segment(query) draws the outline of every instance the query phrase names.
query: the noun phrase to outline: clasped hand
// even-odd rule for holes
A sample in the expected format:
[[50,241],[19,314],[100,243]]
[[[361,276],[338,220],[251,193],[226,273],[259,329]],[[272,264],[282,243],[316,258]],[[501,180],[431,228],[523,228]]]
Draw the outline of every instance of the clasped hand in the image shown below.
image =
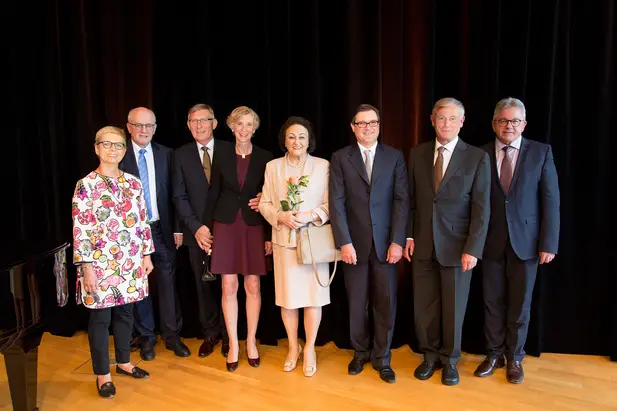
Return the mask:
[[279,213],[278,217],[278,221],[291,229],[297,229],[304,226],[312,221],[312,216],[311,212],[302,212],[294,210],[295,211],[287,211]]

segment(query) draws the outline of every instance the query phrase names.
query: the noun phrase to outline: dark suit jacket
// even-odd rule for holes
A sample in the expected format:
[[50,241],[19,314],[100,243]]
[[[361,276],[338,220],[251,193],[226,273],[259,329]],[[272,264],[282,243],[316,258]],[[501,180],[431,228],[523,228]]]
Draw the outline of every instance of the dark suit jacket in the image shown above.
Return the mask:
[[[175,245],[173,235],[176,224],[174,209],[172,202],[171,187],[171,172],[173,152],[172,149],[152,141],[151,145],[154,158],[156,187],[157,205],[160,221],[161,229],[164,237],[165,245],[171,250],[175,250]],[[136,176],[139,176],[139,171],[132,144],[130,140],[127,145],[127,149],[126,154],[119,165],[120,169]]]
[[235,220],[238,212],[241,208],[244,222],[251,226],[268,224],[261,214],[252,210],[248,205],[249,200],[256,197],[257,193],[261,192],[263,187],[266,164],[274,158],[270,152],[255,146],[250,157],[249,166],[244,183],[240,188],[237,171],[237,159],[234,145],[230,145],[219,153],[215,150],[215,155],[218,155],[216,167],[213,165],[211,181],[211,185],[206,213],[206,224],[211,230],[213,220],[228,224],[232,224]]
[[409,196],[404,157],[401,151],[382,144],[377,145],[373,164],[372,179],[370,185],[358,143],[355,143],[333,153],[331,161],[329,188],[329,197],[330,215],[335,241],[337,247],[352,243],[356,251],[358,262],[365,262],[369,260],[372,244],[380,261],[386,261],[388,247],[392,242],[404,246]]
[[[174,153],[172,173],[173,201],[182,226],[182,230],[184,234],[183,243],[190,246],[197,246],[194,236],[198,229],[206,223],[206,211],[210,187],[204,173],[201,156],[199,155],[196,142],[192,141],[178,148]],[[231,143],[215,139],[212,163],[212,169],[217,165],[219,156],[230,150]]]
[[442,266],[461,266],[461,259],[463,252],[481,259],[488,228],[490,213],[490,165],[488,156],[483,150],[465,143],[459,138],[437,193],[434,193],[434,174],[433,169],[435,141],[423,143],[411,149],[408,165],[410,200],[410,207],[408,229],[408,237],[414,239],[415,245],[413,256],[420,259],[430,259],[434,248],[437,259]]
[[553,253],[557,253],[560,227],[560,197],[557,174],[550,145],[522,138],[520,149],[508,195],[504,194],[498,175],[494,141],[482,147],[490,157],[492,174],[491,185],[491,215],[486,245],[484,251],[484,257],[488,259],[498,259],[504,251],[509,237],[513,250],[521,260],[525,260],[537,257],[540,251]]

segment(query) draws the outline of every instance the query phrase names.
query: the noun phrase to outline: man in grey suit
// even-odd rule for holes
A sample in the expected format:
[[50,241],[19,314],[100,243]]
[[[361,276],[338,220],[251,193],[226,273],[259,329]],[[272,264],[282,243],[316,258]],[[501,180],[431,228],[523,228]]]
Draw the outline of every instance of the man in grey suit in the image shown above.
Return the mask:
[[452,98],[445,98],[436,102],[432,111],[431,120],[436,133],[436,141],[426,142],[412,148],[408,162],[410,207],[405,257],[412,262],[415,322],[420,348],[424,353],[424,361],[416,369],[414,375],[421,380],[429,379],[436,370],[443,368],[442,381],[443,385],[456,385],[460,381],[456,365],[461,355],[461,333],[467,302],[472,271],[482,254],[490,217],[490,168],[488,155],[482,150],[465,143],[457,136],[464,122],[464,108],[461,102]]
[[[372,361],[373,368],[379,371],[380,378],[389,383],[395,383],[395,374],[390,365],[390,348],[395,320],[397,300],[397,273],[395,265],[402,257],[409,204],[408,188],[404,157],[401,151],[379,143],[379,111],[371,105],[363,104],[358,107],[350,125],[358,141],[334,153],[331,160],[329,191],[329,202],[332,225],[336,246],[341,247],[345,282],[349,303],[351,343],[355,351],[354,356],[348,367],[348,374],[355,375],[362,371],[365,363]],[[372,350],[368,318],[369,292],[372,303],[374,328]]]
[[525,355],[524,346],[527,336],[532,296],[538,265],[551,262],[557,253],[560,223],[560,197],[557,174],[550,145],[526,139],[521,136],[527,123],[524,104],[516,98],[505,98],[497,103],[492,122],[496,140],[482,147],[490,157],[492,173],[491,192],[491,217],[483,259],[483,290],[485,306],[485,333],[488,345],[488,356],[478,367],[474,374],[479,377],[491,376],[495,369],[505,366],[504,354],[507,360],[506,378],[511,383],[517,384],[523,381],[524,375],[521,363]]

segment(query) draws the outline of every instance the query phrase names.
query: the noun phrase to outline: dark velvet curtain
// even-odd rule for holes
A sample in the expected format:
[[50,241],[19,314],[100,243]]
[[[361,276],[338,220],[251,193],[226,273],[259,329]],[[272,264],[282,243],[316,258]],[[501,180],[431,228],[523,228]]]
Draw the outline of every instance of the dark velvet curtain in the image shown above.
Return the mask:
[[[224,120],[233,107],[246,104],[256,110],[262,121],[253,143],[280,155],[276,139],[279,126],[289,115],[301,115],[313,121],[319,139],[316,155],[329,159],[332,152],[354,141],[348,124],[354,107],[367,101],[382,110],[382,142],[405,150],[434,137],[429,118],[433,101],[446,96],[456,97],[466,105],[466,119],[460,138],[476,146],[494,139],[490,123],[495,103],[508,95],[522,99],[527,105],[527,137],[552,144],[562,192],[560,249],[556,261],[540,269],[536,286],[527,351],[532,354],[555,352],[606,355],[617,361],[617,285],[615,269],[610,265],[609,213],[611,116],[614,112],[616,11],[615,0],[584,2],[561,0],[507,2],[500,0],[435,2],[418,0],[362,1],[257,1],[244,4],[222,1],[190,1],[180,2],[53,0],[36,9],[30,3],[11,1],[5,5],[2,30],[4,65],[5,124],[10,128],[3,148],[7,223],[2,231],[1,267],[71,240],[70,199],[76,180],[97,166],[92,144],[96,130],[106,124],[124,126],[129,109],[138,105],[150,106],[158,116],[156,140],[173,148],[192,140],[185,123],[188,107],[201,101],[212,105],[219,120],[216,138],[232,139]],[[326,307],[318,342],[334,341],[339,347],[348,347],[348,324],[345,292],[341,273],[332,285],[332,304]],[[474,274],[464,330],[463,347],[467,352],[482,353],[484,345],[481,279],[481,267]],[[400,263],[399,302],[394,344],[415,347],[410,266]],[[263,304],[259,335],[265,344],[285,336],[274,298],[272,275],[262,280]],[[193,290],[186,250],[180,249],[178,275],[185,320],[184,336],[193,337],[198,331]],[[49,331],[65,336],[85,327],[85,310],[72,302],[65,308],[50,307],[45,313]]]

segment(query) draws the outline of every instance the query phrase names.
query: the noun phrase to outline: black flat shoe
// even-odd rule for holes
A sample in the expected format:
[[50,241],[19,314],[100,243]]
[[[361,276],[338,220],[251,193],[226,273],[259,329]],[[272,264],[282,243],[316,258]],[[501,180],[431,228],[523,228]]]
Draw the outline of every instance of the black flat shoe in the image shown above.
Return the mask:
[[109,381],[105,383],[99,387],[98,383],[98,379],[95,381],[99,395],[103,398],[111,399],[111,398],[115,397],[116,393],[116,389],[113,383],[114,382]]
[[134,366],[131,372],[128,372],[124,370],[117,365],[116,368],[116,373],[120,375],[130,376],[137,379],[145,379],[150,377],[150,374],[146,371],[136,366]]

